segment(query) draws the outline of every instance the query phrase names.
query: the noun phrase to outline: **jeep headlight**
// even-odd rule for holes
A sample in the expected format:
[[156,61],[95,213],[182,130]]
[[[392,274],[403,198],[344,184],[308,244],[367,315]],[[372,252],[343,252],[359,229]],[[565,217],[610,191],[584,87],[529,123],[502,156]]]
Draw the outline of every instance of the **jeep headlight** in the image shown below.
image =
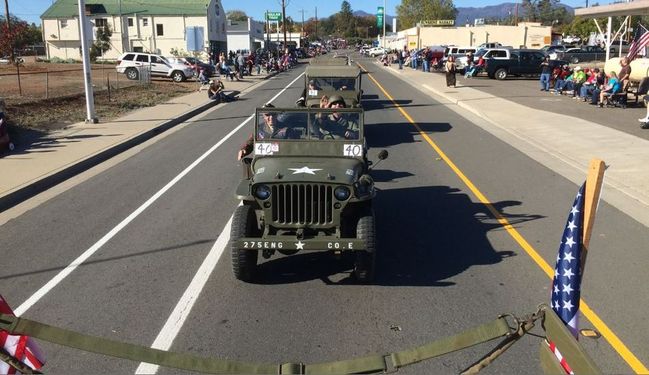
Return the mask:
[[267,185],[261,184],[254,187],[254,196],[261,200],[265,200],[269,198],[271,194],[271,190],[269,186]]
[[349,198],[351,193],[349,188],[345,186],[340,186],[334,189],[334,196],[340,201],[344,201],[348,199]]

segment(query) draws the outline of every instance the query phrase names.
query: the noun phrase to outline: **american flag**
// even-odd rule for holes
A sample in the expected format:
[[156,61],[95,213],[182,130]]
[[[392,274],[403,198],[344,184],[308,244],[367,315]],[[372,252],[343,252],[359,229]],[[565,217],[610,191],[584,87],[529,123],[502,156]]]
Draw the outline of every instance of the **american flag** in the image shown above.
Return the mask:
[[[16,359],[34,370],[40,369],[44,364],[44,358],[36,344],[32,339],[26,336],[15,335],[11,335],[4,331],[0,330],[0,345],[5,352]],[[7,374],[11,375],[16,374],[16,370],[4,362],[0,361],[0,374]],[[2,296],[0,296],[0,313],[14,315],[12,310]]]
[[644,48],[649,44],[649,33],[645,27],[638,23],[635,33],[634,38],[630,46],[629,45],[629,50],[627,54],[629,61],[632,61],[640,52],[644,52]]
[[580,297],[580,283],[581,279],[580,275],[581,269],[580,261],[583,227],[584,195],[585,183],[580,188],[575,199],[568,218],[563,234],[557,257],[552,287],[551,302],[552,308],[568,327],[575,337],[577,337],[578,317],[578,313]]

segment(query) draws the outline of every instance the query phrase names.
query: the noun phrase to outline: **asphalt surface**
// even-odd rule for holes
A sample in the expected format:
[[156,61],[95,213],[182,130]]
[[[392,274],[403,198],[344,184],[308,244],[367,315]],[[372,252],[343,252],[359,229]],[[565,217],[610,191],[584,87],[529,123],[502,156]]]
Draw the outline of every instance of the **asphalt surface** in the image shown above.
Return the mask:
[[[171,350],[238,360],[277,363],[292,361],[321,362],[406,349],[492,320],[500,313],[526,314],[549,299],[551,281],[467,187],[367,76],[363,80],[366,132],[370,160],[385,148],[391,155],[372,172],[379,190],[375,205],[379,246],[377,280],[373,286],[355,285],[350,279],[351,263],[321,254],[301,254],[262,261],[260,282],[246,284],[233,279],[228,251],[223,252],[202,291],[193,293],[195,303],[172,339]],[[123,162],[65,192],[0,227],[3,249],[0,291],[14,308],[19,306],[87,249],[92,249],[108,232],[112,235],[91,256],[21,314],[29,318],[99,336],[150,346],[154,341],[217,241],[237,204],[233,194],[242,173],[235,154],[252,129],[250,121],[223,142],[227,135],[301,73],[303,66],[273,78],[237,101],[210,112]],[[462,116],[390,74],[365,64],[372,75],[552,267],[557,248],[577,186],[487,133]],[[646,228],[602,201],[594,230],[581,296],[642,362],[649,363],[648,327],[643,324],[649,302],[644,286],[649,282],[642,260],[649,237]],[[49,373],[135,373],[138,363],[89,354],[43,343]],[[488,373],[540,373],[537,337],[527,336],[484,371]],[[492,348],[488,344],[401,369],[406,374],[457,373]],[[605,373],[630,373],[631,369],[604,338],[580,340]],[[219,141],[220,145],[137,216],[131,214]],[[293,106],[303,86],[302,76],[273,102],[276,106]],[[131,220],[119,230],[113,229],[130,216]],[[179,373],[170,369],[160,369],[157,373]],[[582,328],[593,326],[584,318]]]

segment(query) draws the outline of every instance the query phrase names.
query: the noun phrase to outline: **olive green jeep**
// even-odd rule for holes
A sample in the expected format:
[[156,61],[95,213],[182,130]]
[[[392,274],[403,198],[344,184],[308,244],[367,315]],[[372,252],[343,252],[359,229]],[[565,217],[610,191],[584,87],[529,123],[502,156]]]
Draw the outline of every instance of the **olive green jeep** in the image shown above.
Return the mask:
[[305,76],[303,96],[296,102],[298,106],[315,107],[319,107],[321,97],[326,96],[339,95],[344,98],[345,102],[347,108],[356,107],[360,106],[362,94],[361,85],[361,79],[362,75],[359,67],[350,65],[316,65],[310,64],[305,71]]
[[[338,109],[303,108],[299,109],[257,108],[255,117],[254,150],[245,164],[246,172],[235,193],[242,202],[233,215],[230,244],[234,277],[244,281],[253,280],[256,274],[258,255],[269,258],[277,252],[288,256],[298,252],[326,251],[336,255],[352,253],[355,259],[353,274],[359,282],[369,282],[373,278],[376,246],[375,223],[372,201],[375,195],[374,181],[370,175],[364,136],[363,110],[359,108]],[[379,154],[379,160],[387,159],[387,150]]]

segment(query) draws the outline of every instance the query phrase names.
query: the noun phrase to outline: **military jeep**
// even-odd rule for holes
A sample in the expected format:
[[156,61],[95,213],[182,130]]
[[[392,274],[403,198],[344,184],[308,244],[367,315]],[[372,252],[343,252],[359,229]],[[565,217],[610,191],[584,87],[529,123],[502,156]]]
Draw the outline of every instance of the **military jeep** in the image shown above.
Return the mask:
[[[308,65],[305,72],[304,91],[304,106],[309,107],[319,107],[321,98],[325,95],[330,96],[335,94],[343,97],[347,108],[360,106],[362,94],[361,85],[361,70],[357,66],[343,65]],[[316,89],[310,89],[308,83],[313,80]]]
[[[246,174],[237,188],[236,195],[242,202],[233,215],[230,244],[234,277],[248,282],[255,278],[259,254],[268,259],[277,252],[288,256],[298,252],[325,251],[337,255],[350,254],[354,259],[353,275],[359,282],[369,282],[373,278],[376,246],[375,231],[375,220],[372,203],[375,193],[374,182],[370,176],[363,133],[363,110],[359,108],[343,109],[303,108],[299,109],[257,108],[255,117],[254,150],[246,165]],[[358,131],[344,132],[331,129],[331,125],[353,124]],[[275,116],[274,129],[268,132],[264,117]],[[387,151],[382,151],[378,157],[382,160],[387,158]]]

